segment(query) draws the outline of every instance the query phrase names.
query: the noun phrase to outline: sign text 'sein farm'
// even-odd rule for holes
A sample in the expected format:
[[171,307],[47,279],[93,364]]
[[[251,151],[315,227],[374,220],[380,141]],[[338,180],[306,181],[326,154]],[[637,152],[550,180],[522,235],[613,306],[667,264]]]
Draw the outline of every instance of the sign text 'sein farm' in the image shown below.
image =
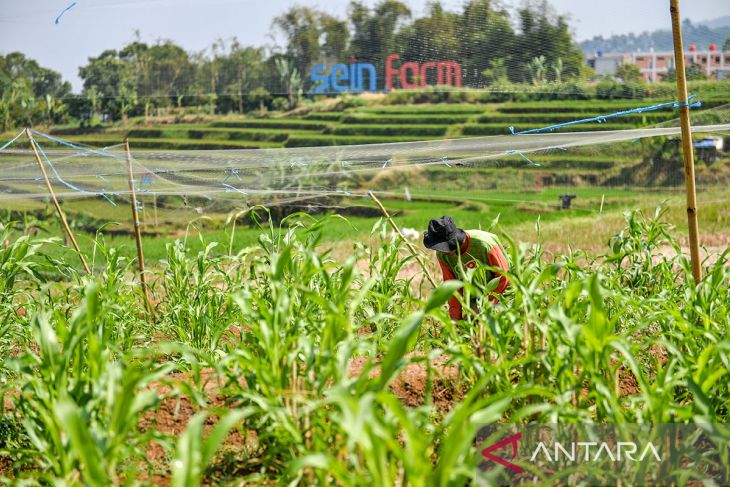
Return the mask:
[[421,64],[412,61],[403,63],[397,68],[394,63],[401,57],[397,54],[392,54],[386,58],[383,87],[379,87],[376,68],[373,64],[367,63],[334,64],[331,67],[325,64],[319,64],[312,69],[310,79],[314,85],[314,93],[322,94],[333,92],[337,93],[346,92],[357,93],[365,91],[377,91],[381,89],[389,91],[395,88],[408,89],[415,89],[429,85],[438,85],[458,87],[462,87],[461,65],[454,61],[429,61]]

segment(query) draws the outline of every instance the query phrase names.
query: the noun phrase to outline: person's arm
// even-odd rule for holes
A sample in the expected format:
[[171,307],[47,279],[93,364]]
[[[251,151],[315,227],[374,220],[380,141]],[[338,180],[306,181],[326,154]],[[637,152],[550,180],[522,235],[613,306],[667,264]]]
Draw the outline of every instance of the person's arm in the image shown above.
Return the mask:
[[[462,320],[462,307],[461,303],[455,295],[450,298],[448,302],[449,306],[449,314],[452,319],[457,320]],[[443,275],[443,281],[456,280],[456,278],[449,266],[437,258],[440,267]]]
[[489,297],[490,301],[494,302],[498,302],[499,300],[496,295],[501,294],[505,291],[509,284],[509,279],[506,273],[509,269],[509,265],[502,249],[500,245],[494,245],[487,255],[488,264],[492,267],[502,270],[501,276],[496,288],[491,293]]

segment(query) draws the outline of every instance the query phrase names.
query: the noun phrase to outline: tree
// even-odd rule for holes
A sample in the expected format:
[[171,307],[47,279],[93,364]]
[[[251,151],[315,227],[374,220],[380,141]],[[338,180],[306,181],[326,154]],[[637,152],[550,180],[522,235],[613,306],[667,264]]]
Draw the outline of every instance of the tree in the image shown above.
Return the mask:
[[122,119],[123,124],[126,124],[128,115],[131,110],[138,102],[137,92],[133,83],[122,83],[120,87],[118,99],[119,101],[119,109]]
[[0,115],[4,132],[19,123],[29,126],[42,121],[51,122],[60,120],[65,110],[64,99],[70,95],[71,87],[69,83],[64,81],[59,73],[43,67],[35,61],[18,52],[12,52],[6,55],[0,55]]
[[639,67],[633,64],[628,63],[624,63],[619,66],[616,71],[615,77],[620,79],[624,82],[640,82],[644,81],[641,71]]
[[[209,57],[204,50],[203,51],[192,54],[192,62],[196,67],[195,72],[194,91],[199,95],[196,99],[198,104],[202,101],[208,105],[208,109],[211,114],[215,114],[215,103],[217,98],[218,82],[218,69],[217,48],[213,45],[210,49],[213,55]],[[178,106],[180,106],[182,99],[178,98]]]
[[299,75],[310,72],[315,65],[322,62],[332,63],[345,62],[349,51],[349,44],[350,34],[347,22],[310,7],[295,6],[274,19],[272,26],[277,33],[282,33],[286,41],[286,48],[284,54]]
[[[211,113],[243,112],[272,103],[269,93],[286,93],[289,108],[296,107],[307,82],[307,75],[314,65],[358,62],[374,64],[376,72],[384,73],[387,57],[395,53],[401,57],[396,63],[418,62],[420,69],[403,70],[429,85],[439,81],[436,61],[454,61],[462,66],[461,75],[469,86],[509,82],[558,83],[585,76],[588,71],[581,52],[574,43],[566,19],[554,13],[546,0],[523,0],[514,17],[498,0],[463,0],[463,8],[452,10],[445,8],[441,0],[431,0],[425,15],[413,17],[406,4],[399,0],[378,0],[372,5],[364,0],[351,0],[347,18],[343,19],[308,6],[293,6],[274,19],[270,28],[284,46],[269,54],[262,48],[241,45],[237,40],[218,40],[207,50],[195,54],[168,40],[149,44],[142,42],[138,33],[133,41],[120,49],[103,51],[78,70],[84,84],[83,99],[69,98],[70,86],[58,74],[46,69],[19,53],[0,56],[0,119],[6,127],[20,121],[56,123],[68,114],[91,120],[99,115],[113,119],[123,119],[140,112],[143,104],[145,117],[154,106],[206,105]],[[627,66],[619,69],[617,75],[628,81],[638,80],[635,68]],[[705,74],[689,66],[690,80]],[[74,104],[71,108],[63,106],[65,98]]]
[[66,109],[66,107],[61,100],[48,93],[47,92],[41,102],[41,109],[45,116],[45,121],[46,125],[51,126],[52,124],[60,122]]
[[285,88],[288,97],[289,105],[289,109],[293,109],[297,104],[303,89],[301,76],[297,68],[287,59],[283,57],[275,58],[275,66],[281,81]]
[[320,28],[324,39],[321,45],[321,51],[324,57],[337,62],[341,62],[345,61],[349,53],[350,30],[347,22],[325,14],[320,16]]
[[195,67],[191,62],[189,53],[171,41],[158,41],[155,45],[149,46],[136,40],[123,48],[119,54],[119,58],[130,65],[135,81],[137,95],[144,100],[146,117],[152,104],[167,105],[179,96],[184,96],[191,93],[195,79]]
[[445,11],[442,5],[438,2],[430,3],[430,10],[427,16],[417,19],[409,25],[404,27],[398,35],[400,51],[403,55],[404,60],[421,62],[435,60],[452,60],[460,57],[459,26],[459,14]]
[[514,63],[516,36],[509,13],[492,0],[471,0],[466,2],[459,20],[459,27],[460,53],[458,60],[473,69],[485,75],[487,83],[507,81],[508,70]]
[[546,79],[546,72],[547,68],[545,56],[541,55],[534,58],[529,62],[527,64],[527,68],[529,72],[531,81],[535,85],[541,85],[545,83]]
[[488,85],[495,84],[505,82],[508,80],[507,73],[507,69],[504,58],[498,58],[490,60],[490,67],[481,72],[486,81]]
[[[221,92],[232,100],[238,112],[242,114],[245,110],[246,96],[256,88],[262,86],[265,66],[264,61],[264,53],[262,49],[242,46],[236,38],[231,43],[229,52],[220,58],[219,69]],[[232,105],[223,109],[233,109]]]
[[87,97],[89,101],[90,113],[89,120],[92,125],[94,120],[98,113],[100,108],[100,98],[99,93],[95,86],[91,86],[86,92]]
[[296,6],[291,8],[283,14],[275,18],[272,26],[283,33],[287,42],[286,55],[291,61],[294,67],[300,72],[308,72],[320,55],[320,38],[322,34],[320,20],[323,14],[313,8],[300,6]]
[[559,56],[556,61],[552,64],[551,68],[553,73],[553,81],[557,83],[561,83],[562,79],[562,74],[564,69],[564,65],[562,60]]
[[[707,76],[705,68],[701,64],[695,63],[689,63],[685,68],[685,78],[689,81],[706,80]],[[676,68],[673,66],[668,69],[668,71],[661,75],[661,81],[676,81]]]
[[724,52],[729,51],[730,51],[730,37],[728,37],[725,41],[722,49]]
[[203,61],[203,69],[204,77],[210,81],[209,89],[206,97],[208,101],[209,105],[210,114],[214,116],[216,108],[219,91],[219,86],[220,66],[223,60],[225,48],[225,40],[219,39],[212,44],[210,50],[212,56],[208,59]]
[[3,132],[9,131],[10,126],[10,110],[8,106],[4,97],[0,97],[0,120],[2,120],[3,126]]
[[249,96],[252,103],[258,106],[258,110],[263,111],[266,105],[271,99],[271,95],[266,89],[262,87],[258,87],[251,91]]
[[[35,60],[28,58],[23,54],[18,52],[12,52],[4,56],[0,55],[0,78],[4,78],[6,83],[11,83],[19,79],[27,80],[29,88],[35,97],[41,98],[48,94],[60,99],[71,94],[71,84],[63,80],[60,74],[52,70],[40,66]],[[0,81],[0,90],[3,90],[3,83]]]
[[403,26],[405,21],[410,18],[411,12],[405,4],[396,0],[382,0],[371,9],[361,2],[356,0],[350,2],[349,11],[349,16],[353,31],[350,49],[350,55],[355,59],[362,62],[369,62],[375,65],[378,72],[384,71],[386,57],[399,51],[398,38],[397,34]]
[[135,76],[134,65],[127,60],[122,59],[116,50],[106,50],[97,57],[89,58],[89,63],[79,69],[79,75],[84,81],[84,91],[88,94],[90,89],[94,89],[100,101],[100,111],[114,119],[125,118],[137,101],[137,80]]
[[2,113],[3,117],[3,131],[7,131],[13,126],[18,123],[22,123],[28,126],[32,126],[35,115],[32,111],[34,104],[34,96],[29,81],[23,78],[14,80],[8,85],[4,87],[0,100],[3,107]]
[[123,61],[131,65],[131,69],[136,80],[137,86],[137,92],[142,95],[149,95],[146,84],[150,78],[149,46],[141,41],[139,31],[135,31],[136,40],[124,47],[119,52],[119,58]]
[[[562,77],[573,78],[578,76],[584,63],[584,57],[581,51],[573,41],[565,18],[554,13],[546,0],[529,2],[522,8],[518,12],[520,32],[516,39],[514,55],[510,64],[510,77],[516,81],[530,79],[530,71],[529,64],[532,59],[544,56],[547,65],[554,65],[559,57],[563,62]],[[528,60],[523,58],[529,56]]]

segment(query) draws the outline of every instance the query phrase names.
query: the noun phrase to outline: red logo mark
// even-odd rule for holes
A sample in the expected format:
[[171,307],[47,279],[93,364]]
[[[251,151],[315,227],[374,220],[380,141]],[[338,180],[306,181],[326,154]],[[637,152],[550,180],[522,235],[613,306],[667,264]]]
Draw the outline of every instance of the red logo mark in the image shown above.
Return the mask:
[[521,432],[504,439],[484,449],[482,452],[483,457],[488,460],[492,460],[517,473],[523,472],[522,468],[514,464],[510,461],[492,454],[492,452],[501,448],[509,444],[512,446],[512,456],[509,460],[514,460],[518,450],[518,442],[523,436]]

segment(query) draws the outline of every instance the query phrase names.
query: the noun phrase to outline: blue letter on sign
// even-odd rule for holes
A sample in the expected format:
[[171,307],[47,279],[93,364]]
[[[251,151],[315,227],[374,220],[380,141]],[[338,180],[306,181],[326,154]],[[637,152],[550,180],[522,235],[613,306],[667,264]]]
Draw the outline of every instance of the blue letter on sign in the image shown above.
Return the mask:
[[329,81],[329,75],[327,71],[327,66],[324,64],[319,64],[312,69],[311,74],[311,80],[313,84],[314,88],[314,93],[320,94],[329,92],[330,88]]
[[368,80],[369,86],[368,91],[372,92],[376,91],[376,72],[374,64],[364,63],[358,63],[353,66],[353,74],[356,70],[358,74],[351,77],[358,82],[352,84],[356,87],[353,91],[360,92],[364,91],[364,75],[367,70],[369,75]]
[[331,76],[331,82],[333,89],[337,92],[341,92],[346,91],[350,89],[350,85],[340,85],[338,81],[349,81],[349,70],[347,65],[341,64],[336,64],[332,67]]

